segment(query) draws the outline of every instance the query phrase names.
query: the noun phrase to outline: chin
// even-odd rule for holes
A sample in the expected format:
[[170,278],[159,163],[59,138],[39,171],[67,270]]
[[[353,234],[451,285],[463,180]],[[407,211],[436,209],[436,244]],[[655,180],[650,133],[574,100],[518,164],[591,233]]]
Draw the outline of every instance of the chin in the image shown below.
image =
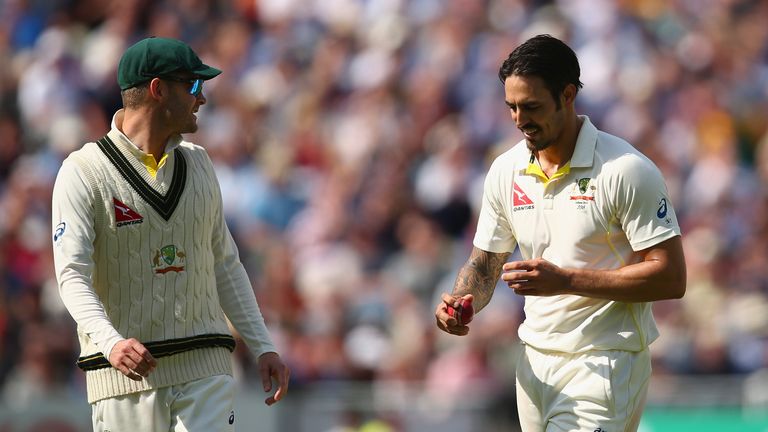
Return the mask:
[[181,133],[193,133],[197,132],[198,128],[198,126],[196,123],[194,124],[189,125],[182,130]]
[[529,140],[526,140],[526,144],[528,149],[531,151],[541,151],[549,147],[551,143],[551,141],[539,141],[533,142]]

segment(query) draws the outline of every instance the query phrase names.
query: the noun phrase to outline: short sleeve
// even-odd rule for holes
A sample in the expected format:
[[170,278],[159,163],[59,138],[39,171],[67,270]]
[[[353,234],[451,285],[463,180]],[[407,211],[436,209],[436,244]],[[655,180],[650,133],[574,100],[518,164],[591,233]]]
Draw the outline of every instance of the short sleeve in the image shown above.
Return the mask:
[[659,170],[651,161],[644,157],[636,154],[626,154],[617,160],[612,170],[614,178],[610,183],[613,189],[611,196],[615,197],[614,203],[615,215],[624,231],[633,250],[637,251],[646,249],[681,233],[675,212],[664,180]]
[[516,246],[516,240],[506,211],[504,187],[504,181],[498,158],[491,167],[484,181],[483,198],[476,231],[473,243],[475,247],[490,252],[499,253],[512,252]]

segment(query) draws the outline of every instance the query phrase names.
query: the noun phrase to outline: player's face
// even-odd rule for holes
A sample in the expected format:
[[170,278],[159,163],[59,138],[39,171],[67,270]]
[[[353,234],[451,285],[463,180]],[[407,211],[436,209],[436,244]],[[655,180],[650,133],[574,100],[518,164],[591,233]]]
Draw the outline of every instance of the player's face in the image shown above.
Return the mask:
[[201,105],[206,104],[206,100],[201,91],[196,95],[190,92],[193,85],[191,77],[181,77],[184,78],[190,78],[189,82],[166,81],[170,90],[170,95],[167,106],[168,110],[168,120],[174,127],[177,133],[194,133],[198,129],[196,113]]
[[510,75],[505,82],[505,99],[517,128],[524,134],[528,148],[532,151],[540,151],[555,143],[562,133],[565,121],[565,112],[563,108],[562,97],[560,108],[542,79],[535,76],[528,76]]

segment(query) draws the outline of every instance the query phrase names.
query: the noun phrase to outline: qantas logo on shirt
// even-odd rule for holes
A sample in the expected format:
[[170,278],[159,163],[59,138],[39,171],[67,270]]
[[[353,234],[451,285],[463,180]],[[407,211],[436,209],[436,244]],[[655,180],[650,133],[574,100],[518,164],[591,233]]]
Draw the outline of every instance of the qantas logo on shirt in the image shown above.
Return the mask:
[[513,211],[533,209],[534,207],[534,203],[527,195],[517,183],[514,183],[513,188]]
[[122,202],[113,197],[113,203],[115,212],[116,226],[119,227],[127,225],[138,224],[143,222],[143,217],[138,213],[132,209]]

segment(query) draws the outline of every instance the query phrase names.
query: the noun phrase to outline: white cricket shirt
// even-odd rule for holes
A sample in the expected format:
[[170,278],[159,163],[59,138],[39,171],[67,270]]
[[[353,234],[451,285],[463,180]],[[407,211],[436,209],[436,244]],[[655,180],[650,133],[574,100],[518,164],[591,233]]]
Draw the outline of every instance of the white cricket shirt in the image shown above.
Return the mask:
[[[483,203],[473,244],[480,249],[496,253],[513,252],[517,245],[524,259],[543,258],[561,267],[589,269],[614,269],[639,261],[634,251],[643,250],[680,234],[680,229],[661,173],[652,162],[624,140],[598,130],[586,116],[580,116],[583,122],[571,161],[549,179],[540,170],[523,140],[494,161],[485,180]],[[525,296],[525,319],[518,332],[522,341],[540,349],[568,352],[581,352],[594,349],[640,351],[659,336],[652,316],[650,303],[630,303],[569,295],[548,297]]]

